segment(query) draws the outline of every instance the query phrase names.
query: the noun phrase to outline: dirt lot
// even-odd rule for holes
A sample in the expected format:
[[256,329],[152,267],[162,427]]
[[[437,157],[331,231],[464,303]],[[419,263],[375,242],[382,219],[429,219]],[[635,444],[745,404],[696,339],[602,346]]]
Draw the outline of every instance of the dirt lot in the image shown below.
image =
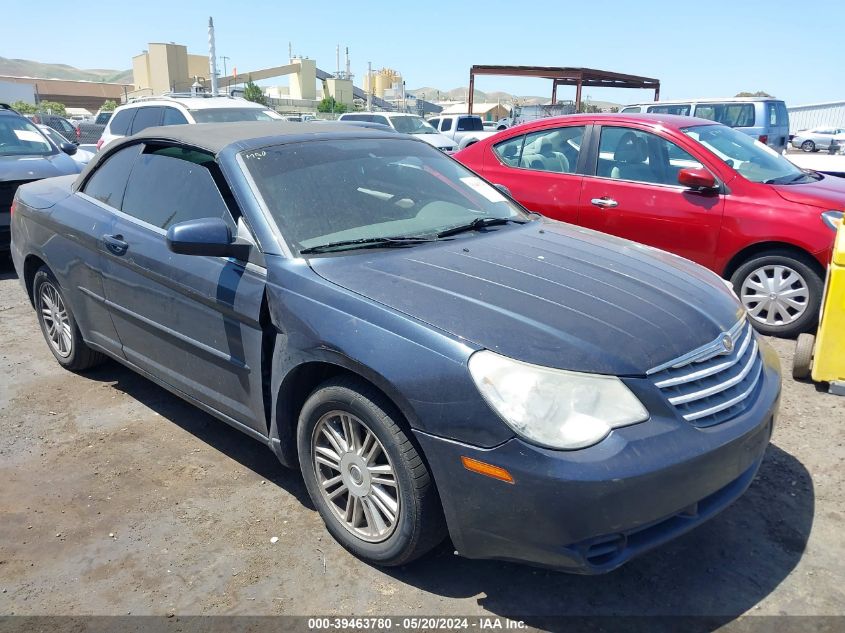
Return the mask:
[[[537,616],[565,614],[711,615],[721,624],[740,614],[842,615],[845,611],[845,485],[845,401],[786,377],[781,416],[761,472],[743,499],[703,527],[607,576],[595,577],[570,576],[506,563],[466,560],[455,556],[447,545],[417,564],[386,571],[363,564],[335,544],[312,509],[299,476],[280,467],[270,451],[113,362],[83,377],[61,370],[48,351],[16,275],[6,263],[0,270],[0,421],[0,614],[442,614],[494,614],[523,617],[530,624]],[[786,368],[791,364],[792,342],[774,340]]]

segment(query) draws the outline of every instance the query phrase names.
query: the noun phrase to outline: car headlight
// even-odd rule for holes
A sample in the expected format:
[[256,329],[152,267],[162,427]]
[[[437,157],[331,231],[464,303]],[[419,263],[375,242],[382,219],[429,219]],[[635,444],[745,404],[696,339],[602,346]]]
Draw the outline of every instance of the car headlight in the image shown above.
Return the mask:
[[620,379],[614,376],[581,373],[545,367],[514,360],[483,349],[469,358],[469,371],[477,387],[487,402],[515,432],[529,441],[550,448],[571,450],[592,446],[606,437],[612,429],[648,420],[648,411]]
[[837,210],[829,210],[822,213],[821,217],[823,221],[827,226],[835,231],[837,231],[843,220],[843,211]]

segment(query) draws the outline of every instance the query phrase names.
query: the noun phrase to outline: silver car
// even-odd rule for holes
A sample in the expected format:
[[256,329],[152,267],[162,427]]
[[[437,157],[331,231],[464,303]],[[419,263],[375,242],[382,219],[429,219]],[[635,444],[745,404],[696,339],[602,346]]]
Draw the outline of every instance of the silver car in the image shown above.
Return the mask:
[[821,150],[829,150],[834,141],[834,136],[845,133],[845,129],[833,127],[825,126],[799,132],[793,136],[791,143],[794,148],[807,152],[815,152]]

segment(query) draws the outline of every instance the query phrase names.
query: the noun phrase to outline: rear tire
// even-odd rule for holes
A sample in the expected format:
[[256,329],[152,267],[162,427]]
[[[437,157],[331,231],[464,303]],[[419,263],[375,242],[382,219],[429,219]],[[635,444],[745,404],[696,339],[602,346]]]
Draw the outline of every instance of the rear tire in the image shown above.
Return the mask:
[[42,266],[34,275],[32,286],[32,295],[38,320],[49,349],[61,366],[71,371],[80,372],[98,365],[106,359],[104,355],[91,349],[85,342],[82,337],[68,302],[56,278],[46,266]]
[[807,333],[803,333],[798,336],[793,361],[792,376],[798,380],[802,380],[808,377],[810,373],[812,365],[815,336]]
[[810,140],[806,140],[800,145],[801,150],[808,153],[816,151],[815,143]]
[[365,382],[349,377],[343,377],[325,382],[310,395],[301,411],[297,431],[297,447],[302,474],[310,496],[332,536],[345,548],[358,557],[370,563],[386,566],[402,565],[422,556],[441,542],[446,533],[441,504],[431,475],[412,441],[400,425],[401,415],[383,395]]
[[781,337],[794,337],[801,333],[810,331],[817,323],[823,290],[823,280],[809,255],[786,250],[774,250],[754,256],[740,266],[731,277],[731,283],[744,306],[748,311],[750,319],[755,328],[763,334]]

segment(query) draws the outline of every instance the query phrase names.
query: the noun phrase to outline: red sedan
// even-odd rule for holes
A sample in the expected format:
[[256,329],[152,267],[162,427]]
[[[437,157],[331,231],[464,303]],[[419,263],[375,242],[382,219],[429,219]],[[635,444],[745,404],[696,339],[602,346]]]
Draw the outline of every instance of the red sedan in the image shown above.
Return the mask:
[[730,281],[759,331],[788,337],[811,329],[817,321],[824,279],[836,229],[845,208],[845,179],[802,171],[780,155],[744,134],[712,121],[671,115],[591,114],[549,118],[511,128],[455,154],[455,158],[491,182],[506,187],[512,197],[528,209],[556,219],[626,238],[674,253],[704,265]]

